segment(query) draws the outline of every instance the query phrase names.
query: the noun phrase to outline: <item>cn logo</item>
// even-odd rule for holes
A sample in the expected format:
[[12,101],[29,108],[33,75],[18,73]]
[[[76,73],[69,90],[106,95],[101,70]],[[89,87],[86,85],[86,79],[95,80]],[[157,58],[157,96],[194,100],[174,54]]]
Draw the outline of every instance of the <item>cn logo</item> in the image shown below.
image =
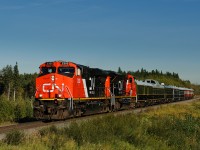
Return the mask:
[[63,82],[60,88],[58,85],[49,83],[44,83],[43,86],[42,90],[43,88],[43,92],[54,92],[55,89],[57,89],[61,92],[65,91],[64,90],[64,84]]

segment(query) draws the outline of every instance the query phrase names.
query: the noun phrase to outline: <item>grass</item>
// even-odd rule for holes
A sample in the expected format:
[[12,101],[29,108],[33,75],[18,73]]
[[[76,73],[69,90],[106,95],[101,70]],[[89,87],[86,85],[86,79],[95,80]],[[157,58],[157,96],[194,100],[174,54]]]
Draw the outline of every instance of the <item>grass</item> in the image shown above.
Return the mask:
[[[169,106],[139,114],[140,115],[131,114],[116,116],[111,115],[101,118],[85,121],[78,124],[74,122],[70,126],[62,128],[57,128],[53,126],[41,130],[37,133],[27,136],[20,135],[19,133],[13,133],[5,140],[1,141],[0,145],[2,149],[38,149],[38,150],[42,149],[60,150],[64,149],[75,150],[123,150],[125,149],[130,150],[161,150],[200,149],[200,102],[196,102],[190,104]],[[12,137],[16,137],[17,141],[8,142]]]
[[9,132],[6,136],[3,142],[9,145],[18,145],[22,143],[25,137],[25,136],[24,132],[21,132],[17,130],[12,130],[14,131]]

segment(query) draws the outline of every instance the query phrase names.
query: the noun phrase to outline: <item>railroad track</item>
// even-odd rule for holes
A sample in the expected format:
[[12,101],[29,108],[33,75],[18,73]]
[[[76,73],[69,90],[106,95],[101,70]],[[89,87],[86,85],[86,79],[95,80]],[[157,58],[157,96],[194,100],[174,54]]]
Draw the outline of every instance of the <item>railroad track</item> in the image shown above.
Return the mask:
[[150,109],[157,109],[161,107],[166,106],[178,104],[190,103],[195,101],[200,100],[200,97],[197,97],[191,100],[180,101],[176,102],[163,104],[150,106],[146,107],[131,109],[127,110],[123,110],[109,113],[103,113],[95,114],[87,116],[80,117],[67,119],[68,120],[58,121],[46,122],[38,121],[23,123],[13,124],[15,125],[1,126],[0,129],[0,140],[1,140],[5,137],[6,133],[7,133],[13,130],[18,130],[23,131],[28,134],[35,132],[45,127],[51,126],[54,125],[58,127],[63,127],[68,126],[73,122],[79,122],[86,121],[90,119],[92,119],[98,117],[96,116],[101,117],[112,114],[115,115],[125,114],[132,113],[139,113],[144,112]]

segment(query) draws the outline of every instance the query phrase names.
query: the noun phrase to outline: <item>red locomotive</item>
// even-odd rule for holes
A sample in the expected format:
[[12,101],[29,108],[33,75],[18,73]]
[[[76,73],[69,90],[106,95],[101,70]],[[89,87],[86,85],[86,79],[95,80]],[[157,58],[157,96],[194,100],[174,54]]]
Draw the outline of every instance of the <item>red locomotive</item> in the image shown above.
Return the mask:
[[133,76],[129,74],[125,75],[121,75],[113,71],[102,70],[97,68],[92,68],[71,62],[59,61],[53,62],[47,62],[40,65],[40,71],[39,75],[36,80],[36,89],[34,107],[34,117],[42,119],[48,117],[52,119],[60,119],[67,118],[71,116],[80,116],[83,114],[98,112],[106,112],[119,109],[126,108],[131,108],[135,106],[136,98],[136,85],[135,80]]

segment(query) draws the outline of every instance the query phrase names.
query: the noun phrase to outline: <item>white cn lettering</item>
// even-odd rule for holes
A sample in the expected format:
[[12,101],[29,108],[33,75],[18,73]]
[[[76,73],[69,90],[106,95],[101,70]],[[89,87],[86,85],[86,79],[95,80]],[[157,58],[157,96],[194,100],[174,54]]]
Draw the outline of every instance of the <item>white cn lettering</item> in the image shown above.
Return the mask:
[[55,88],[59,90],[61,92],[65,91],[64,90],[64,83],[62,83],[62,91],[60,87],[55,84]]
[[43,92],[53,92],[54,90],[54,85],[52,84],[51,90],[47,90],[44,88],[51,85],[51,83],[46,83],[44,84],[43,85]]
[[[58,85],[49,83],[45,83],[44,85],[43,83],[43,92],[54,92],[54,90],[55,88],[59,90],[61,92],[65,91],[64,90],[64,83],[62,83],[62,87],[60,88]],[[48,87],[51,86],[51,90],[46,90],[47,88]]]

